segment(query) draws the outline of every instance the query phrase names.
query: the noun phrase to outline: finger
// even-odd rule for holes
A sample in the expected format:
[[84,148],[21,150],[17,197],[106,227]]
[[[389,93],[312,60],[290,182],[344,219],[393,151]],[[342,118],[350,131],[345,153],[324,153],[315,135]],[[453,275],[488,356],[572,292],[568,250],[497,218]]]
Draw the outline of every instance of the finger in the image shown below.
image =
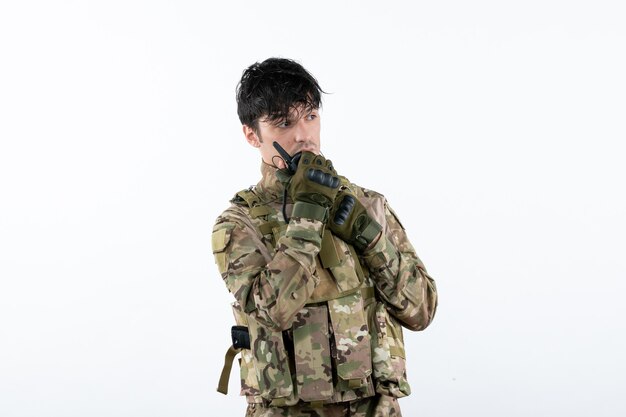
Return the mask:
[[313,159],[315,155],[314,155],[309,152],[305,152],[302,154],[301,161],[304,165],[308,165],[311,164]]
[[323,167],[326,165],[326,161],[324,157],[320,155],[317,155],[314,159],[313,164],[318,167]]
[[333,165],[331,160],[327,160],[326,163],[328,168],[332,173],[336,174],[336,172]]

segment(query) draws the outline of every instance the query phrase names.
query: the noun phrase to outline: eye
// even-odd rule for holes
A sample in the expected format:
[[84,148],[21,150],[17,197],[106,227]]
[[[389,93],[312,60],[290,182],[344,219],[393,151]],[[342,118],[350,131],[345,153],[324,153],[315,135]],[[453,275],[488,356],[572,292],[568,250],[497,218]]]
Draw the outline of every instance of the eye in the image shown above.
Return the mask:
[[290,126],[291,124],[292,123],[288,120],[281,120],[283,121],[278,121],[275,125],[276,127],[281,128],[286,128]]
[[313,120],[317,118],[318,117],[317,114],[311,113],[312,114],[308,114],[306,118],[308,120]]

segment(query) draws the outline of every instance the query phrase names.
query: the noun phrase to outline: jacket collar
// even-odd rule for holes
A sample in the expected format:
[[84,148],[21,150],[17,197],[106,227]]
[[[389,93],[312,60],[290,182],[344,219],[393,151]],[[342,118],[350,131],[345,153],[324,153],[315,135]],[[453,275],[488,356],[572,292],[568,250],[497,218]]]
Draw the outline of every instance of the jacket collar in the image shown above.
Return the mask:
[[256,193],[263,199],[275,198],[282,197],[283,193],[283,184],[278,179],[276,175],[277,168],[262,161],[261,170],[262,177],[255,189]]

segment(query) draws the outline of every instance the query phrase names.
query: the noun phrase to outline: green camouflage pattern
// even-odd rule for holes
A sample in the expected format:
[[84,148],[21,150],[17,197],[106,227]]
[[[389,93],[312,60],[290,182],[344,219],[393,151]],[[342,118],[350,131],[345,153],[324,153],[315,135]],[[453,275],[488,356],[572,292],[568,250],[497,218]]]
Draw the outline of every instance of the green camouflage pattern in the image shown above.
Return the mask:
[[329,310],[333,327],[333,337],[335,342],[337,371],[338,377],[345,381],[349,381],[355,388],[365,384],[367,378],[371,373],[371,348],[369,330],[364,313],[361,292],[356,292],[328,302]]
[[246,417],[344,417],[348,416],[353,417],[402,417],[399,405],[397,399],[392,397],[381,395],[376,396],[363,399],[359,399],[349,402],[331,404],[327,404],[321,407],[314,406],[306,403],[300,403],[294,406],[288,407],[267,407],[262,404],[249,404],[246,413]]
[[374,246],[365,251],[361,258],[370,274],[377,289],[377,293],[385,303],[391,315],[397,319],[406,327],[412,330],[423,330],[430,324],[435,315],[437,304],[437,294],[435,282],[427,273],[425,268],[408,239],[405,230],[384,198],[374,198],[380,194],[363,189],[363,195],[370,198],[366,206],[371,214],[383,227],[383,233]]
[[364,276],[359,276],[362,272],[357,258],[352,257],[349,246],[345,242],[338,238],[333,236],[333,241],[337,251],[340,253],[342,259],[339,265],[328,268],[332,274],[336,285],[340,293],[347,293],[362,286],[364,282]]
[[259,237],[256,227],[265,222],[247,218],[247,207],[233,206],[219,217],[214,228],[214,235],[225,229],[228,240],[222,251],[214,251],[217,263],[223,262],[224,268],[220,271],[227,287],[247,313],[266,326],[278,330],[284,330],[290,328],[295,315],[305,304],[314,290],[317,279],[315,272],[317,254],[320,250],[323,225],[321,221],[298,218],[292,218],[283,236],[276,242],[276,249],[273,248],[273,235]]
[[406,376],[406,368],[404,344],[400,326],[388,313],[383,303],[377,303],[374,317],[375,319],[373,326],[376,330],[376,343],[372,343],[372,353],[373,371],[377,393],[383,394],[394,397],[399,398],[409,395],[411,391]]
[[[253,351],[249,349],[242,349],[240,355],[241,355],[240,366],[240,374],[241,388],[240,395],[250,396],[253,402],[261,402],[259,382],[256,373],[256,369],[254,363],[254,358]],[[233,312],[236,324],[239,325],[249,327],[247,316],[243,311],[238,303],[234,302],[232,305]]]
[[[356,256],[352,247],[331,234],[325,237],[324,263],[320,254],[325,226],[321,221],[295,217],[286,226],[282,214],[282,185],[276,177],[276,169],[263,163],[261,181],[248,193],[254,196],[252,208],[242,199],[237,200],[219,216],[213,230],[213,253],[224,283],[235,298],[235,305],[242,314],[237,323],[245,321],[250,329],[252,349],[242,351],[241,369],[242,393],[257,411],[268,405],[260,415],[273,415],[287,405],[290,411],[301,397],[322,410],[336,403],[355,402],[372,397],[372,403],[388,394],[397,398],[411,392],[406,382],[404,349],[400,324],[415,331],[426,328],[434,316],[437,303],[436,287],[411,245],[402,226],[382,195],[342,180],[342,186],[354,194],[383,229],[381,237],[360,256]],[[375,298],[364,299],[361,290],[375,287]],[[289,216],[293,206],[289,199],[285,209]],[[389,408],[392,413],[375,415],[401,415]],[[327,248],[330,238],[332,250]]]
[[299,398],[304,401],[321,401],[330,399],[333,395],[331,355],[329,341],[328,310],[325,305],[307,307],[300,311],[296,316],[293,327],[294,352]]
[[251,316],[248,320],[248,326],[255,369],[261,397],[267,400],[282,399],[288,403],[294,403],[296,402],[289,363],[281,331],[272,329],[264,326]]

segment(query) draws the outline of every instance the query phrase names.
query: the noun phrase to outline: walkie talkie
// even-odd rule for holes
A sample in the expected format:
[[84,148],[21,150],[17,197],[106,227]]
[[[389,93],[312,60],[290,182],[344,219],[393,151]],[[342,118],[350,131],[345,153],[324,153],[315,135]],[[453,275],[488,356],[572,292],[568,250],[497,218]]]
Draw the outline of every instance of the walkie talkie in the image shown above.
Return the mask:
[[296,172],[297,168],[302,152],[296,153],[293,157],[289,155],[283,147],[274,140],[273,145],[283,159],[286,165],[286,167],[292,175]]
[[[293,157],[289,155],[285,149],[279,144],[275,141],[273,141],[273,145],[283,159],[285,163],[287,169],[291,175],[295,174],[302,152],[296,153]],[[289,223],[289,217],[287,216],[286,209],[287,194],[288,194],[287,186],[284,187],[282,209],[283,217],[286,223]]]

